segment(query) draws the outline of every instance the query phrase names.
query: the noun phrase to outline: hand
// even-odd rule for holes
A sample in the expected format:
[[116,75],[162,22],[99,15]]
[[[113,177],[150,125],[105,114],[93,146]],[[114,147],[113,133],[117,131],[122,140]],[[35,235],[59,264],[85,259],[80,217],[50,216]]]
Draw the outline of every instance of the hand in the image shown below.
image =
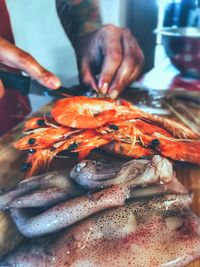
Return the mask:
[[[56,89],[61,86],[60,85],[61,83],[58,77],[51,73],[45,69],[30,55],[24,51],[18,48],[12,44],[2,38],[0,38],[0,64],[1,64],[14,68],[19,69],[25,72],[33,78],[43,85],[52,89]],[[0,84],[0,91],[2,91],[2,84]]]
[[0,79],[0,99],[3,98],[3,97],[5,93],[5,90],[2,82]]
[[[113,25],[106,25],[98,30],[86,36],[82,37],[77,41],[77,45],[75,47],[77,58],[80,75],[80,77],[83,83],[91,87],[97,91],[105,95],[108,95],[112,98],[116,98],[120,92],[137,77],[141,69],[143,62],[143,54],[137,42],[132,35],[129,30],[117,27]],[[98,84],[94,77],[99,74]]]

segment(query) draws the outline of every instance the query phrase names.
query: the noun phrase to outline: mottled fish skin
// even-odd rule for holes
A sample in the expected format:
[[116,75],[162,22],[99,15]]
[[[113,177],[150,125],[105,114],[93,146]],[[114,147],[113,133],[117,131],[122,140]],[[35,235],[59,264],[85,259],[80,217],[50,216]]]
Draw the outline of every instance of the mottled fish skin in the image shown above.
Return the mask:
[[0,266],[28,266],[32,267],[41,266],[50,266],[55,267],[60,266],[77,267],[81,266],[88,267],[96,267],[111,266],[120,267],[129,266],[140,267],[144,266],[151,267],[155,267],[159,266],[166,267],[179,267],[184,266],[196,259],[200,256],[200,222],[198,217],[191,212],[189,205],[191,202],[191,197],[187,194],[180,195],[172,194],[142,199],[129,202],[125,206],[104,211],[89,218],[62,232],[52,241],[52,237],[45,238],[43,242],[32,241],[18,248],[6,257],[0,262]]

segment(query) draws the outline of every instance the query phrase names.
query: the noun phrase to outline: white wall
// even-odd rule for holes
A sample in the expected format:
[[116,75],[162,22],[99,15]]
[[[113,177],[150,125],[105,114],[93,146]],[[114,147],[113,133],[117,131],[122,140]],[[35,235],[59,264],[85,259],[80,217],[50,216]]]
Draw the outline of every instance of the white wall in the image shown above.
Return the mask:
[[[40,63],[60,77],[64,85],[69,86],[78,83],[77,74],[76,62],[74,52],[69,41],[66,37],[56,13],[55,4],[55,0],[36,0],[32,1],[28,0],[7,0],[7,4],[9,11],[16,44],[20,47],[33,55]],[[113,23],[117,25],[122,25],[123,23],[121,15],[122,13],[124,0],[100,0],[103,23]]]

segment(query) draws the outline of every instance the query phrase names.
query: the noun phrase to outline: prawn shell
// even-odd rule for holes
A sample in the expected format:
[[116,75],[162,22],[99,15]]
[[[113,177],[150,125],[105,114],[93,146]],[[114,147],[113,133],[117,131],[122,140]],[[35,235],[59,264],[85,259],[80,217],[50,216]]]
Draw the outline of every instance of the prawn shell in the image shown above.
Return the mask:
[[101,148],[105,151],[110,153],[121,157],[132,158],[136,158],[148,157],[153,155],[157,153],[149,148],[143,147],[142,145],[136,144],[133,147],[131,144],[120,142],[116,142],[114,141],[110,143],[102,146]]
[[93,99],[84,96],[80,97],[77,97],[62,99],[57,102],[53,108],[51,114],[55,121],[61,125],[68,126],[74,128],[96,128],[101,126],[107,123],[115,116],[118,105],[114,101],[110,99]]
[[[31,148],[35,148],[39,149],[43,148],[47,148],[53,145],[54,143],[59,141],[65,139],[66,135],[67,135],[72,132],[72,129],[68,127],[61,127],[59,128],[44,128],[39,132],[32,133],[28,135],[25,136],[16,142],[13,143],[14,147],[20,150],[26,150]],[[34,142],[29,142],[30,140],[34,140]]]

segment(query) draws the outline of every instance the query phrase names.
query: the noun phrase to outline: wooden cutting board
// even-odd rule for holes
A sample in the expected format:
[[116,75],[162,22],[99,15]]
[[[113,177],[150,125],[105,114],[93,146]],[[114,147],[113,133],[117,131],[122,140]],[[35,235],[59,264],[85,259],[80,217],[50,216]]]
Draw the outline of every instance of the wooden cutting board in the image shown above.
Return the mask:
[[[2,188],[16,184],[20,180],[23,175],[19,168],[21,164],[25,159],[25,154],[13,148],[12,142],[20,137],[23,123],[5,135],[0,138],[0,188]],[[192,208],[195,213],[200,216],[200,166],[190,164],[182,163],[176,163],[175,167],[179,180],[193,193],[194,197],[193,201]],[[0,215],[0,256],[1,256],[19,244],[23,239],[12,222],[8,214],[1,212]],[[50,110],[52,104],[51,102],[36,113],[31,116],[34,117],[42,115]],[[200,260],[188,265],[191,267],[200,267]],[[62,160],[60,160],[61,164],[62,166]]]

